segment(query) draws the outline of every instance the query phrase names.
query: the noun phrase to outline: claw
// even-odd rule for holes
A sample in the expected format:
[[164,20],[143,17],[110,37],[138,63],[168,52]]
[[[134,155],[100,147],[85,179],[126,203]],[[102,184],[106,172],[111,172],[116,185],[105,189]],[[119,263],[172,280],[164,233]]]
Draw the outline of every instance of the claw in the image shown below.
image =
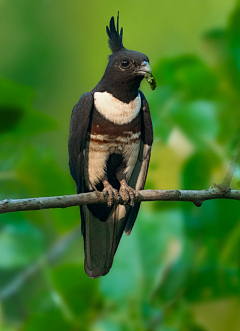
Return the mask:
[[119,203],[120,197],[118,190],[113,188],[114,198],[116,203]]
[[136,195],[136,191],[134,189],[127,185],[126,181],[124,180],[123,180],[119,183],[121,184],[119,192],[123,200],[123,203],[124,205],[129,204],[133,207],[134,205],[134,200]]
[[112,186],[106,179],[103,183],[104,187],[103,192],[105,198],[107,202],[108,207],[112,207],[112,206],[114,202],[118,203],[120,197],[118,191],[112,187]]

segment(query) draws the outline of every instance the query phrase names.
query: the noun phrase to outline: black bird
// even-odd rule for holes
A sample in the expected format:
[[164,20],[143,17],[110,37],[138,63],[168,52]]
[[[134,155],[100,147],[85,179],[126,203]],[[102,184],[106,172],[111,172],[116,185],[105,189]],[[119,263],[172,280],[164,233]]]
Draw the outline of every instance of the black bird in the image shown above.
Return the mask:
[[[105,72],[101,80],[92,91],[83,94],[73,109],[71,119],[69,141],[69,164],[71,174],[76,184],[77,193],[88,192],[96,190],[103,191],[107,201],[106,205],[97,204],[80,206],[82,232],[84,239],[85,261],[85,270],[88,276],[96,278],[108,273],[112,265],[114,256],[123,232],[130,234],[139,210],[140,203],[133,203],[136,191],[143,189],[145,184],[153,139],[152,124],[148,104],[143,94],[139,89],[141,82],[146,74],[151,74],[148,57],[141,53],[124,48],[122,42],[123,29],[119,32],[119,14],[116,28],[113,16],[107,29],[109,46],[112,52]],[[113,205],[114,199],[118,200],[121,195],[125,205]]]

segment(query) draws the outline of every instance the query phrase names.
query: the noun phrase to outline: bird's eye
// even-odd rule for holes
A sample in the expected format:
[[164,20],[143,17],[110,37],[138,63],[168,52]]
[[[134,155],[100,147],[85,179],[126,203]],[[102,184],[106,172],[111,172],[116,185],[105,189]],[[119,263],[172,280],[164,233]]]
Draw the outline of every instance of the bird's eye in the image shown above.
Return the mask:
[[121,61],[121,67],[123,68],[127,68],[129,66],[130,62],[129,60],[125,60]]

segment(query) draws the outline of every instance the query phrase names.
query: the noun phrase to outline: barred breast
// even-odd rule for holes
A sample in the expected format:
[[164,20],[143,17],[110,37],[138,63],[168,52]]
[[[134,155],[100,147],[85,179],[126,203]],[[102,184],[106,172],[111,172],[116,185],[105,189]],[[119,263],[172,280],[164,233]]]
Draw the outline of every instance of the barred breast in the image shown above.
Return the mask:
[[[109,120],[96,109],[94,109],[91,127],[89,134],[87,146],[88,160],[85,164],[85,179],[88,184],[89,182],[89,189],[95,189],[97,184],[102,181],[106,174],[109,157],[112,154],[120,155],[123,164],[125,165],[124,170],[127,182],[130,178],[139,154],[141,135],[141,123],[139,111],[129,123],[117,124]],[[115,170],[117,173],[118,164],[112,164],[111,166],[116,168]]]

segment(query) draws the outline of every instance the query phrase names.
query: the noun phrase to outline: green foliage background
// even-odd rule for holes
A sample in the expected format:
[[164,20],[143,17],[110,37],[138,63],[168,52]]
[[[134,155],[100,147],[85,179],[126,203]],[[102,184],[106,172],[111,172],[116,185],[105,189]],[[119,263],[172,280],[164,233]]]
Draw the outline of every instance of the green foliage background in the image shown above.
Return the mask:
[[[240,4],[234,0],[177,0],[163,1],[123,0],[117,4],[112,1],[49,0],[33,1],[27,0],[0,1],[0,199],[72,194],[76,191],[68,169],[67,142],[71,111],[81,94],[92,89],[100,79],[106,66],[109,52],[105,28],[111,16],[120,11],[120,23],[124,28],[124,47],[144,52],[149,56],[158,87],[153,93],[145,81],[141,87],[149,102],[153,120],[155,140],[146,188],[157,189],[203,189],[221,181],[226,172],[240,136]],[[205,201],[200,209],[189,203],[153,202],[143,204],[131,237],[123,236],[110,274],[94,281],[85,275],[83,268],[83,245],[79,228],[80,218],[78,208],[6,214],[0,216],[0,331],[80,330],[103,331],[226,331],[240,330],[240,214],[238,201]],[[238,169],[231,187],[237,189],[240,185],[240,169]]]

